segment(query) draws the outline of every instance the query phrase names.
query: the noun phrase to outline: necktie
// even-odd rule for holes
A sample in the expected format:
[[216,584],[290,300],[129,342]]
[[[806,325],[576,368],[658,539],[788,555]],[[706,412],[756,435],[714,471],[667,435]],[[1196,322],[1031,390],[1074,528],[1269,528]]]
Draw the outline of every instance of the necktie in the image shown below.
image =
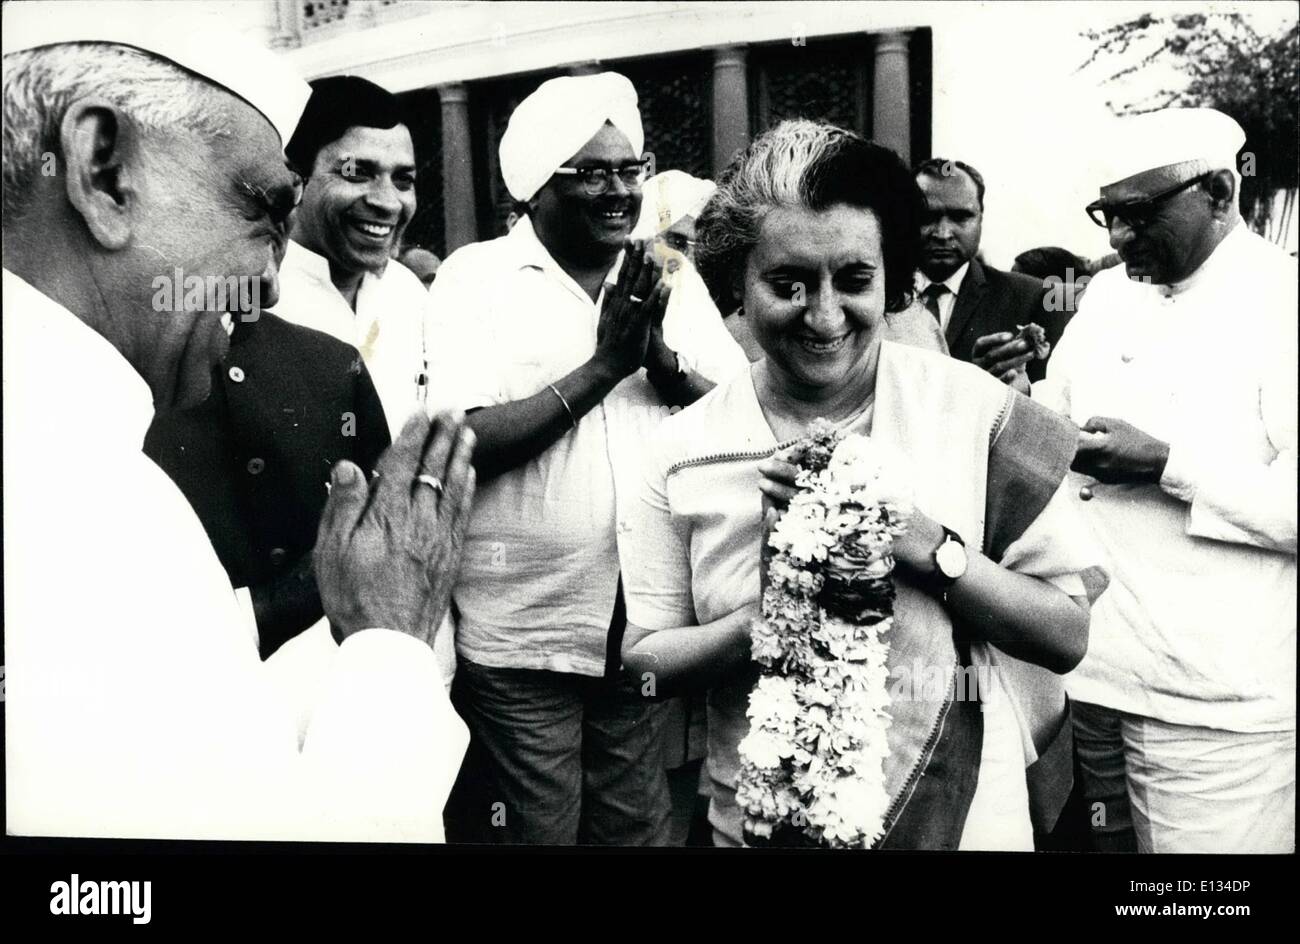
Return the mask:
[[939,304],[939,299],[950,291],[944,283],[932,283],[922,292],[923,304],[942,327],[942,319]]

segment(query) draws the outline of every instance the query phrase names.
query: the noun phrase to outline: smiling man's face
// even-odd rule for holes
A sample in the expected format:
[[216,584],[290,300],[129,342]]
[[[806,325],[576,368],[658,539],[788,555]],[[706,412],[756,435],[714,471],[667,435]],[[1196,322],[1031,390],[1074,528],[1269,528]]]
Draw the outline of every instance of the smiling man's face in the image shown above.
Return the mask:
[[355,126],[318,152],[294,224],[294,238],[308,248],[325,256],[342,275],[383,271],[416,209],[414,148],[409,130],[401,124],[389,129]]
[[[577,177],[572,175],[555,175],[536,194],[530,213],[539,238],[545,245],[558,251],[566,259],[588,261],[611,261],[618,254],[638,217],[642,201],[641,186],[629,187],[614,174],[606,191],[595,195],[588,193]],[[625,134],[607,122],[586,145],[561,166],[579,168],[619,168],[640,160]]]

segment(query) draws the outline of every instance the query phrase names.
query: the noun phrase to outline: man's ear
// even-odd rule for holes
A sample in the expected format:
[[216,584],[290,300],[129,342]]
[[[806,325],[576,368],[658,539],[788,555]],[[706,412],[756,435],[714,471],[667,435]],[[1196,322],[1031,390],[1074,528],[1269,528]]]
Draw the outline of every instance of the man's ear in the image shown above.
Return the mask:
[[81,216],[91,236],[107,250],[116,251],[124,248],[130,241],[137,196],[133,180],[139,172],[139,136],[118,107],[101,99],[83,99],[75,102],[66,111],[60,126],[60,140],[66,167],[66,188],[69,201]]
[[1205,188],[1212,198],[1212,208],[1216,217],[1231,213],[1235,206],[1236,198],[1236,182],[1231,171],[1223,169],[1214,172],[1206,183]]

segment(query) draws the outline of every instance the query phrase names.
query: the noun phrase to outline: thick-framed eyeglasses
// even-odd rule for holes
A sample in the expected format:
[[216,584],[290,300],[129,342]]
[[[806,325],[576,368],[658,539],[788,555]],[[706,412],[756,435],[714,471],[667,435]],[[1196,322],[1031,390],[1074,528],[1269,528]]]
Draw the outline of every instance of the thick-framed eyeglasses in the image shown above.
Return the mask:
[[554,173],[562,175],[576,176],[586,193],[593,196],[605,193],[611,185],[615,173],[623,184],[630,189],[639,189],[644,183],[648,172],[649,160],[627,163],[617,167],[605,166],[572,167],[562,166],[556,169]]
[[1153,220],[1161,205],[1176,195],[1202,182],[1206,177],[1195,177],[1161,193],[1140,201],[1108,205],[1099,200],[1088,205],[1085,210],[1091,220],[1098,226],[1109,230],[1114,220],[1118,218],[1132,228],[1141,228],[1147,225]]

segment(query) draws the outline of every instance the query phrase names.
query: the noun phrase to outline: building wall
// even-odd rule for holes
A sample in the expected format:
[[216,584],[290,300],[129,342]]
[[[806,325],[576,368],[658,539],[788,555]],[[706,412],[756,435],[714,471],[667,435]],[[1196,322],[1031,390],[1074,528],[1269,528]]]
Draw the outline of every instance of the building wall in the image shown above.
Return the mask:
[[[595,3],[353,3],[352,19],[292,36],[293,0],[251,0],[236,4],[240,25],[272,45],[302,44],[285,52],[308,78],[345,72],[363,75],[397,92],[560,69],[576,63],[617,69],[620,61],[746,44],[789,43],[789,56],[817,57],[815,37],[929,28],[932,94],[928,152],[974,163],[988,180],[983,252],[989,261],[1006,267],[1017,253],[1036,245],[1058,244],[1086,257],[1107,252],[1105,233],[1090,223],[1082,210],[1106,175],[1106,155],[1097,151],[1095,127],[1109,115],[1106,105],[1121,89],[1100,85],[1098,73],[1077,71],[1092,49],[1080,30],[1107,26],[1153,10],[1151,2],[1007,2]],[[1295,18],[1291,4],[1161,3],[1159,12],[1250,9],[1255,16]]]

